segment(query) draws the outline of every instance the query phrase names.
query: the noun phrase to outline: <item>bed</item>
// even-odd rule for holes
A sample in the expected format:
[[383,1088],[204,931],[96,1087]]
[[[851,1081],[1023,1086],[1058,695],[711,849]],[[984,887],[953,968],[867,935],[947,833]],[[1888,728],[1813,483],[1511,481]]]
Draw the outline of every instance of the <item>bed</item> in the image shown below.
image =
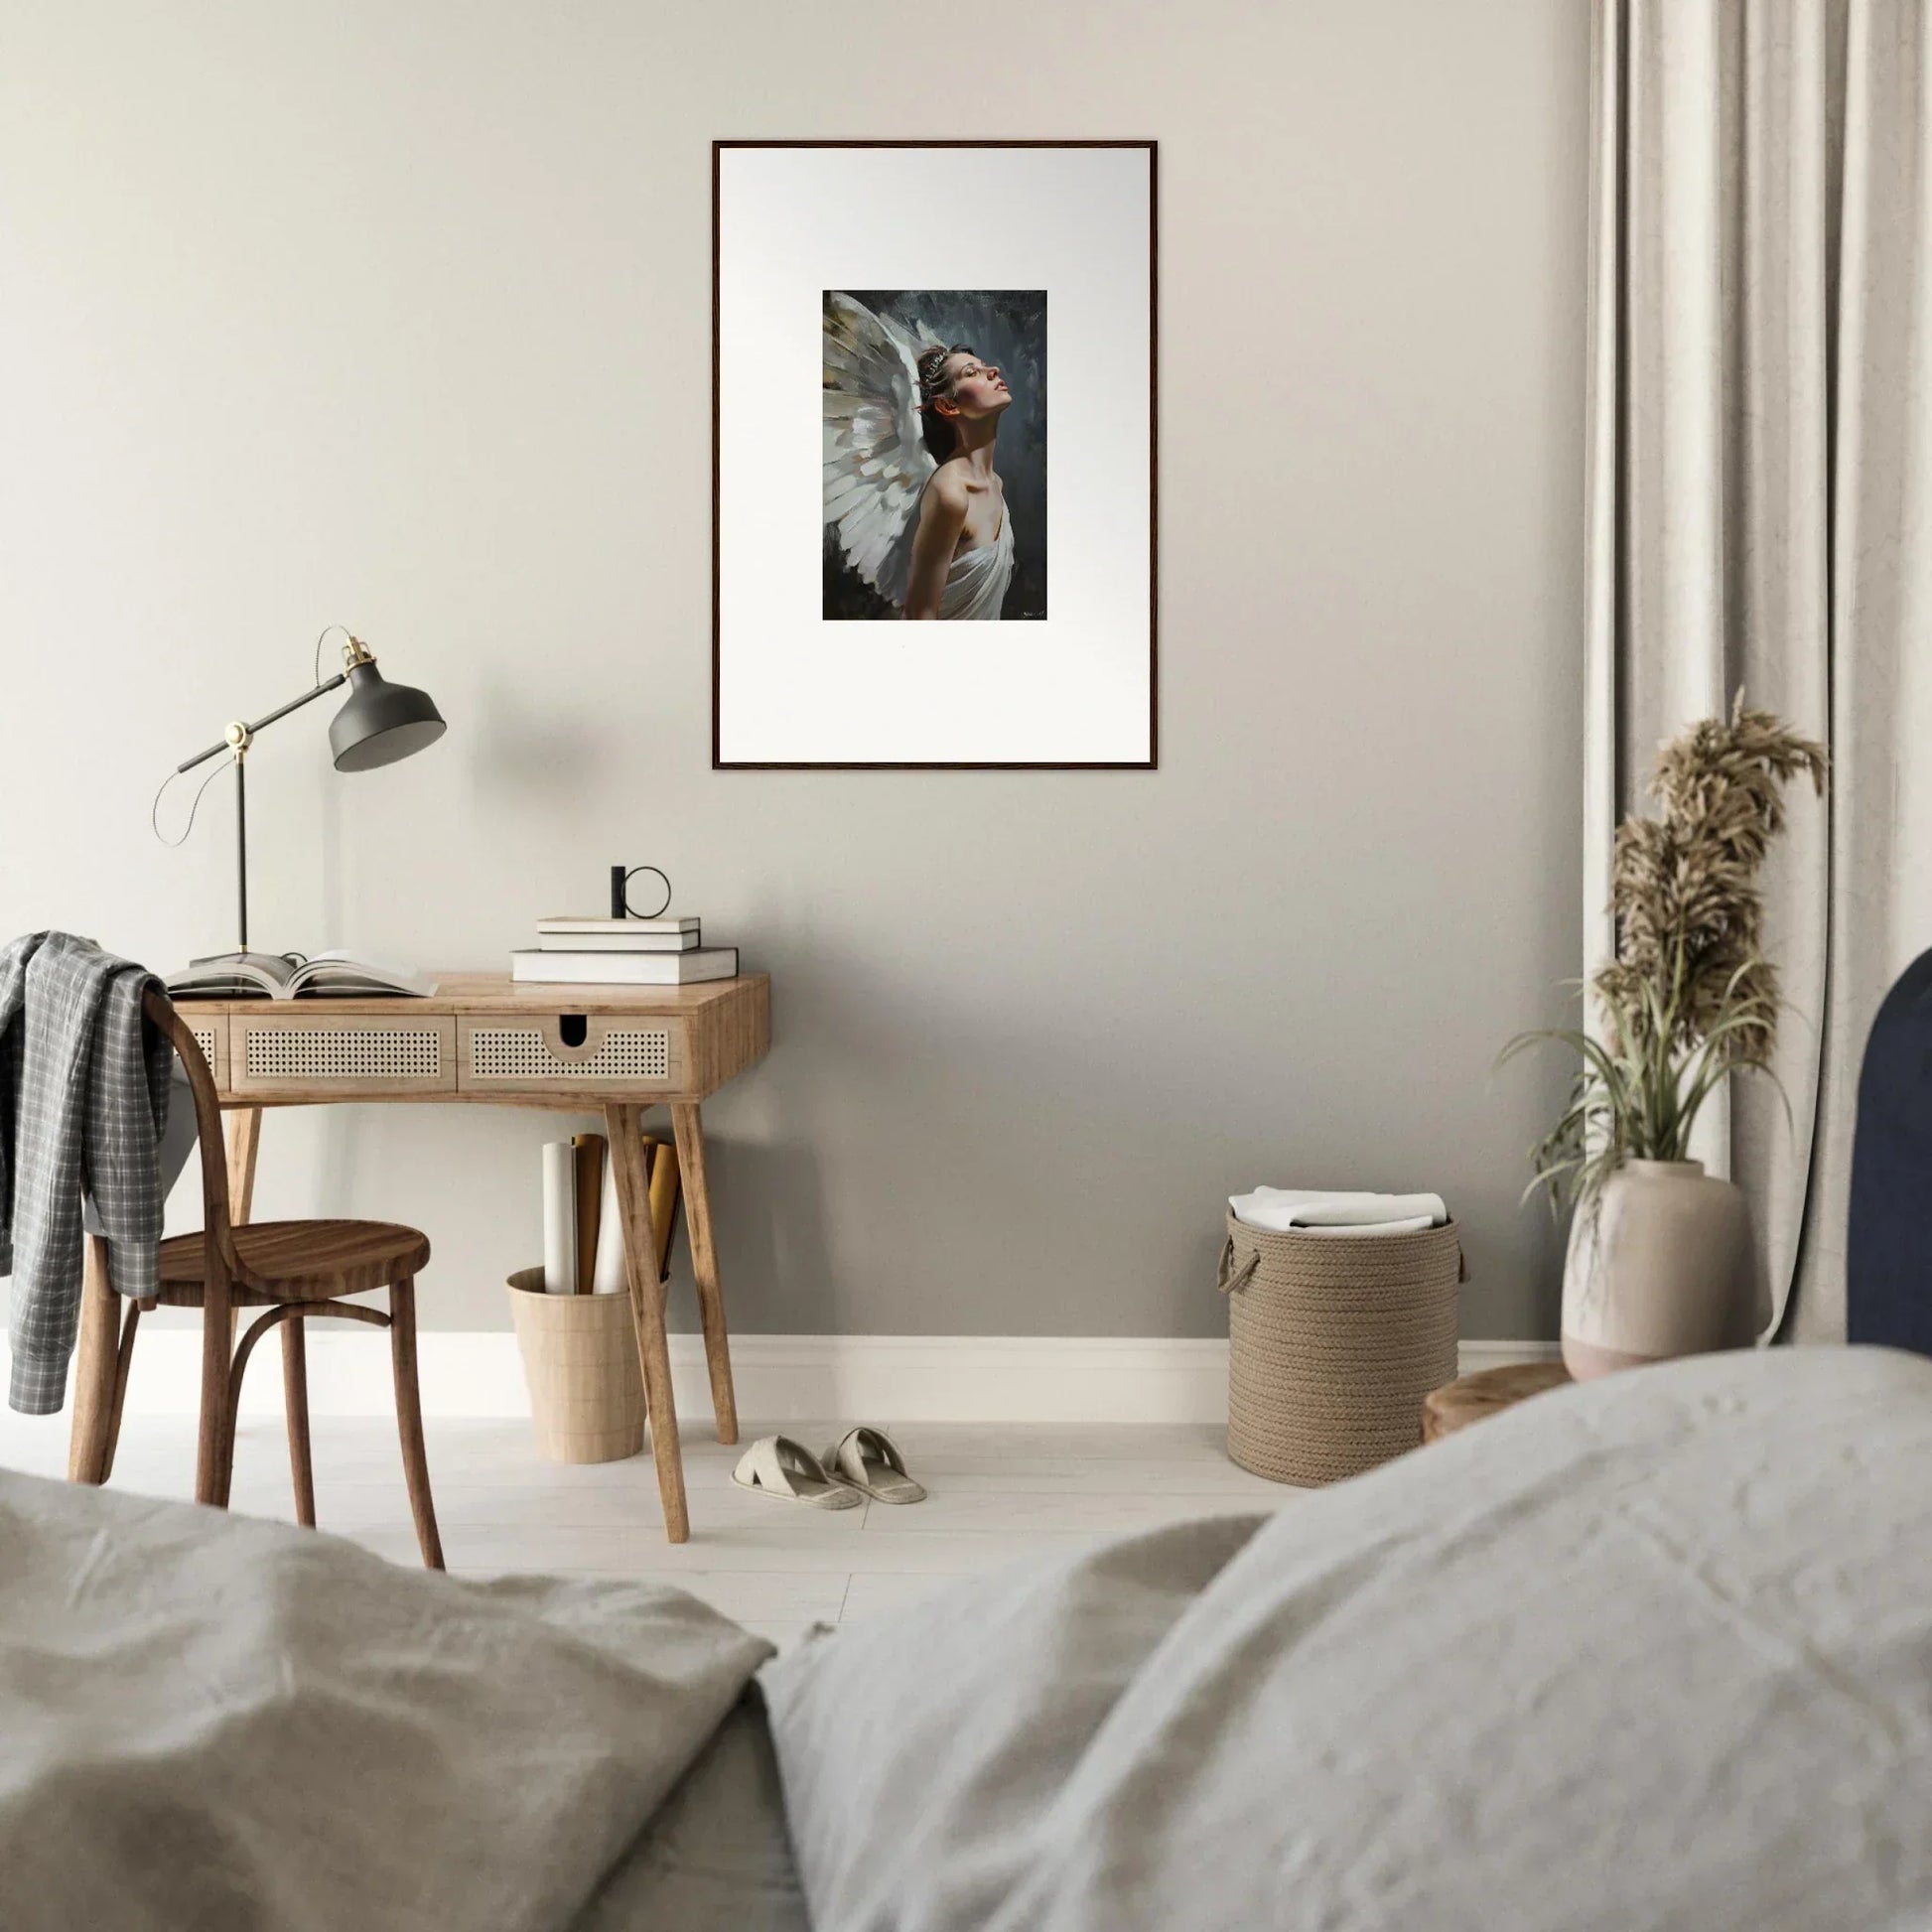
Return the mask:
[[1698,1358],[1560,1392],[1277,1512],[1203,1519],[969,1582],[773,1658],[769,1646],[679,1592],[614,1584],[458,1581],[394,1567],[327,1536],[22,1477],[0,1477],[0,1918],[7,1927],[504,1928],[504,1932],[1100,1932],[1100,1928],[1831,1928],[1923,1926],[1932,1908],[1932,1362],[1875,1348]]

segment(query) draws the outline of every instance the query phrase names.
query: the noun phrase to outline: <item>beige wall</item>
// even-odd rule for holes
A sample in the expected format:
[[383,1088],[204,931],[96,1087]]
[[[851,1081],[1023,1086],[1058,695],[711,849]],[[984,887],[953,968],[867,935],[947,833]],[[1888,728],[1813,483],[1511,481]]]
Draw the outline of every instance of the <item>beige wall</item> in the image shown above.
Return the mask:
[[[711,1109],[729,1297],[739,1327],[782,1331],[1210,1334],[1219,1196],[1253,1181],[1442,1188],[1468,1223],[1470,1335],[1552,1333],[1557,1259],[1546,1219],[1515,1204],[1556,1072],[1487,1076],[1502,1038],[1559,1011],[1552,983],[1576,971],[1586,13],[1566,0],[1100,6],[490,4],[66,4],[0,14],[0,928],[63,924],[154,962],[230,943],[230,802],[218,785],[181,852],[150,838],[149,795],[174,760],[304,686],[316,629],[344,619],[441,701],[452,730],[432,756],[355,779],[328,772],[320,714],[278,726],[251,761],[256,942],[490,966],[546,911],[599,907],[611,860],[657,862],[710,929],[775,975],[778,1043],[767,1065]],[[1162,768],[1155,774],[718,774],[709,769],[709,140],[768,135],[1154,135],[1162,142]],[[269,1118],[257,1210],[405,1216],[432,1233],[426,1322],[499,1326],[501,1275],[537,1257],[536,1116],[481,1110],[351,1110]],[[965,164],[956,219],[993,221]]]

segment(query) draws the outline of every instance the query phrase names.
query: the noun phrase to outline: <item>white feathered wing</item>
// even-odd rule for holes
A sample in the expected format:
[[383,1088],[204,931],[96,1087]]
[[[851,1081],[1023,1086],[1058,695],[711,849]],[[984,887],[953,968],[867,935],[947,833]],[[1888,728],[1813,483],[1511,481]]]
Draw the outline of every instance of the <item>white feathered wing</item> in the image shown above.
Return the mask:
[[836,527],[843,558],[862,579],[896,607],[904,607],[916,511],[926,483],[936,466],[921,442],[916,355],[939,341],[921,326],[916,335],[839,291],[825,296],[823,321],[824,521]]

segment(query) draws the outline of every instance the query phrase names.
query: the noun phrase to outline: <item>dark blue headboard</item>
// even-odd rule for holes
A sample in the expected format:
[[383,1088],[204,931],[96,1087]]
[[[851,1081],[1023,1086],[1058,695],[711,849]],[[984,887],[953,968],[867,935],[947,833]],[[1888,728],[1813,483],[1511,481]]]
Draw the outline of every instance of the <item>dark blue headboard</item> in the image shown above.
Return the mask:
[[1932,950],[1911,965],[1883,1001],[1868,1039],[1860,1082],[1848,1242],[1848,1333],[1850,1341],[1881,1343],[1932,1355]]

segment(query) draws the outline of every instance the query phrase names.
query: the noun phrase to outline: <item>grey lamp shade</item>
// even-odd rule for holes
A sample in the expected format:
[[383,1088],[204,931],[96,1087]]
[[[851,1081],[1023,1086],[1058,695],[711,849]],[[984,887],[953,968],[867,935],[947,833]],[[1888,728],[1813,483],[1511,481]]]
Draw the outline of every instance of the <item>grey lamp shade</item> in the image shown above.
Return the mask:
[[335,767],[343,771],[364,770],[394,762],[430,745],[443,735],[447,726],[430,696],[419,688],[387,682],[372,661],[354,665],[348,672],[350,694],[331,723],[329,734]]

